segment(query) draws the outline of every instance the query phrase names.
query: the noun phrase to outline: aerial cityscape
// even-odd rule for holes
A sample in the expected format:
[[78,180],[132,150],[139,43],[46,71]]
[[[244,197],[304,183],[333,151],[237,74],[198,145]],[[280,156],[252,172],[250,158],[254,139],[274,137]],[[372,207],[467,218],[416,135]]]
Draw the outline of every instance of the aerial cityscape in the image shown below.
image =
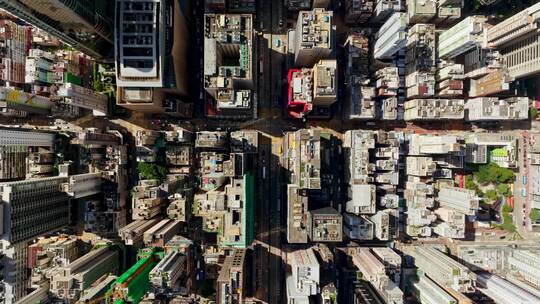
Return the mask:
[[0,304],[540,304],[540,1],[532,0],[0,0]]

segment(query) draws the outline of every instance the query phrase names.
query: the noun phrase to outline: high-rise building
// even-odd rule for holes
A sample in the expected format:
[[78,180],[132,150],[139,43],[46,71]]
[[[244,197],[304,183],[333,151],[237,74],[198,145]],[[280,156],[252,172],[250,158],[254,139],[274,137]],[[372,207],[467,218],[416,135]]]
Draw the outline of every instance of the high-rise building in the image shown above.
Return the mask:
[[346,0],[345,3],[345,22],[348,23],[357,25],[366,22],[373,15],[374,7],[374,2],[376,1],[370,0]]
[[486,18],[482,16],[470,16],[449,29],[443,32],[439,35],[438,46],[438,54],[440,58],[453,58],[474,48],[481,47],[483,46],[485,32]]
[[500,99],[496,97],[481,97],[479,98],[469,99],[466,104],[465,107],[467,111],[466,119],[469,121],[487,121],[516,120],[525,120],[529,118],[529,97],[517,97],[504,99]]
[[2,29],[0,35],[1,49],[0,61],[1,65],[0,70],[0,80],[15,85],[22,85],[25,81],[25,62],[31,42],[32,31],[30,27],[21,25],[18,24],[6,16],[0,14],[0,28]]
[[46,0],[42,1],[22,0],[1,0],[0,7],[21,19],[61,39],[66,43],[95,58],[110,58],[113,56],[111,52],[113,40],[114,1],[98,0]]
[[7,129],[0,129],[0,180],[11,180],[24,178],[26,174],[26,159],[30,154],[32,152],[38,152],[39,148],[50,150],[53,146],[54,138],[54,134],[50,133],[33,132],[27,131]]
[[106,246],[93,250],[65,266],[58,269],[51,277],[51,292],[59,298],[74,301],[78,300],[82,292],[103,276],[107,274],[115,274],[120,269],[119,264],[119,254],[118,249],[111,246]]
[[404,252],[414,258],[415,265],[427,275],[431,279],[444,288],[449,288],[459,292],[473,292],[476,284],[476,274],[460,263],[454,260],[441,251],[431,246],[412,246],[405,249]]
[[177,116],[183,113],[182,107],[186,106],[183,101],[183,95],[187,94],[186,56],[188,32],[183,10],[179,1],[162,0],[151,1],[116,0],[115,53],[116,75],[118,89],[117,104],[132,110],[150,113],[164,113]]
[[474,215],[477,210],[478,211],[480,198],[476,196],[476,191],[457,187],[443,187],[439,190],[437,199],[440,206],[445,207],[451,208],[455,210],[463,213],[467,215]]
[[413,287],[416,296],[420,303],[425,304],[458,304],[457,300],[442,288],[436,284],[433,280],[424,275],[420,275],[418,281],[413,283]]
[[374,57],[378,59],[388,59],[393,57],[398,51],[406,46],[407,36],[407,30],[408,18],[406,13],[399,12],[395,12],[380,28],[376,35],[376,41],[374,47]]
[[322,9],[315,9],[311,11],[300,11],[295,32],[294,49],[294,58],[295,66],[300,67],[311,67],[320,60],[325,59],[331,59],[335,53],[335,27],[333,18],[333,12]]
[[246,263],[247,250],[243,249],[235,249],[231,255],[226,257],[222,267],[219,273],[219,276],[217,280],[217,291],[216,295],[217,299],[216,303],[222,304],[231,303],[243,303],[243,301],[246,296],[246,287],[249,283],[247,278]]
[[538,31],[539,20],[536,16],[540,10],[540,3],[537,3],[493,26],[487,32],[487,42],[489,46],[494,47],[499,50],[505,60],[510,76],[514,79],[522,78],[536,74],[540,71],[539,57],[537,53],[531,52],[529,50],[537,50],[540,45],[540,35]]
[[3,221],[1,233],[2,253],[7,257],[3,261],[3,278],[2,282],[6,303],[13,303],[26,294],[27,283],[26,260],[27,242],[43,234],[55,231],[69,224],[69,196],[61,191],[62,184],[66,181],[66,177],[52,177],[4,183],[0,183],[0,190],[2,197],[1,209],[3,216]]
[[206,14],[204,21],[204,87],[215,101],[211,106],[206,105],[206,114],[213,117],[248,118],[253,116],[254,100],[252,94],[255,79],[253,51],[255,47],[255,40],[253,36],[253,16],[249,14]]

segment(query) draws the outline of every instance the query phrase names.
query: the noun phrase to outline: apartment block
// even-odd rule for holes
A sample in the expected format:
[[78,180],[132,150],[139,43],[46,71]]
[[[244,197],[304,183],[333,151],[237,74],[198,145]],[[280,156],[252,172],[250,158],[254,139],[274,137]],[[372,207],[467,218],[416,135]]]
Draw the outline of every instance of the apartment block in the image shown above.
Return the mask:
[[171,239],[179,232],[180,228],[180,221],[167,219],[163,219],[154,225],[143,233],[143,241],[146,247],[164,247],[167,242]]
[[64,83],[59,89],[57,95],[64,98],[63,102],[71,105],[90,110],[92,110],[95,116],[106,116],[108,112],[108,98],[106,95],[78,85],[70,83]]
[[456,239],[461,239],[465,238],[466,220],[466,215],[454,209],[445,207],[439,207],[434,212],[437,216],[438,220],[440,220],[433,225],[433,232],[441,237],[451,238]]
[[111,246],[106,246],[91,251],[85,255],[68,264],[67,266],[61,267],[52,276],[50,289],[53,294],[62,299],[69,301],[74,301],[78,300],[84,290],[88,288],[105,274],[114,274],[119,271],[119,253],[117,249]]
[[397,52],[405,47],[407,42],[407,33],[408,17],[406,13],[398,12],[394,12],[391,16],[380,28],[376,35],[376,40],[374,46],[374,58],[379,59],[391,59]]
[[311,9],[311,1],[309,0],[285,0],[284,4],[289,10],[294,11],[303,10],[307,10]]
[[389,17],[392,13],[401,11],[405,5],[405,1],[399,0],[377,0],[373,2],[375,2],[375,6],[374,13],[375,20],[384,20]]
[[469,121],[491,121],[514,120],[525,120],[529,118],[529,97],[516,97],[504,99],[500,99],[496,97],[481,97],[479,98],[469,99],[465,106],[467,112],[466,119]]
[[0,26],[1,30],[0,37],[2,55],[0,57],[0,62],[2,66],[0,69],[0,80],[9,83],[17,85],[23,84],[25,81],[25,72],[26,58],[31,41],[32,32],[30,27],[18,24],[3,14],[0,18]]
[[354,264],[358,269],[362,279],[369,282],[375,289],[379,295],[384,301],[386,303],[394,303],[396,304],[403,303],[403,293],[392,280],[391,281],[386,273],[386,267],[369,248],[357,248],[357,253],[352,258]]
[[406,76],[405,83],[407,90],[407,98],[411,99],[413,98],[434,96],[435,90],[435,81],[436,61],[435,26],[431,24],[416,24],[408,30],[406,58]]
[[297,185],[301,189],[320,189],[321,185],[320,177],[321,159],[320,155],[321,147],[321,131],[317,129],[302,129],[294,132],[289,132],[284,136],[283,145],[284,155],[286,155],[284,162],[285,168],[292,173],[292,178],[291,183]]
[[51,133],[32,132],[19,130],[5,129],[0,129],[0,180],[11,180],[24,178],[26,174],[26,159],[32,151],[38,151],[39,149],[50,150],[53,146],[54,139],[55,135]]
[[518,276],[520,279],[537,288],[540,286],[540,275],[537,270],[536,270],[540,261],[540,256],[536,252],[529,250],[513,250],[510,254],[507,259],[507,264],[508,270],[512,273],[518,274]]
[[486,17],[482,16],[469,16],[457,24],[439,35],[438,44],[438,51],[439,57],[445,59],[454,58],[474,48],[483,47],[486,28]]
[[493,95],[501,93],[504,93],[510,89],[510,83],[512,79],[509,73],[506,68],[500,68],[502,69],[497,69],[486,75],[478,78],[471,79],[470,82],[469,97],[480,97]]
[[138,185],[133,188],[132,201],[132,219],[135,220],[143,219],[148,220],[158,215],[162,212],[164,200],[160,193],[159,184],[158,180],[140,180]]
[[436,81],[437,81],[435,91],[436,89],[436,96],[444,98],[459,97],[463,95],[464,83],[464,66],[461,64],[457,64],[449,62],[445,62],[440,64],[435,77]]
[[181,283],[182,278],[185,277],[188,272],[187,266],[188,262],[188,257],[179,251],[171,251],[166,254],[154,268],[149,272],[149,278],[152,290],[157,293],[162,293],[173,292],[179,289],[177,284]]
[[377,192],[381,193],[381,198],[386,194],[391,194],[395,193],[399,178],[398,167],[400,146],[401,142],[401,134],[393,132],[385,132],[381,131],[377,132],[357,130],[346,131],[343,145],[345,152],[346,175],[349,185],[348,195],[349,199],[346,204],[346,211],[357,215],[362,214],[374,214],[376,211],[376,204],[378,200]]
[[431,246],[411,246],[404,250],[406,254],[412,257],[417,268],[423,272],[431,279],[440,286],[444,288],[449,288],[459,292],[468,293],[473,292],[476,284],[476,274],[441,251]]
[[421,304],[432,304],[437,303],[444,304],[442,303],[451,304],[456,304],[459,302],[442,288],[438,285],[435,282],[425,275],[420,275],[418,281],[414,282],[413,286],[415,294]]
[[412,24],[429,22],[433,18],[437,15],[437,0],[407,0],[406,2],[407,6],[407,10],[409,21]]
[[365,22],[372,17],[376,1],[372,0],[346,0],[345,3],[345,22],[351,24],[360,24]]
[[376,91],[375,88],[368,85],[363,77],[354,75],[349,77],[347,89],[345,112],[345,118],[353,120],[375,120],[378,116],[379,111],[376,104],[375,95]]
[[479,204],[480,198],[476,196],[475,191],[457,187],[444,187],[439,190],[437,198],[440,206],[450,208],[463,213],[467,215],[474,215],[479,208]]
[[345,42],[344,43],[347,61],[347,65],[345,71],[346,77],[353,76],[363,76],[367,77],[369,73],[370,63],[371,59],[369,53],[370,40],[370,36],[368,31],[358,31],[349,33]]
[[465,103],[463,99],[415,99],[404,102],[404,120],[462,120],[465,116]]
[[333,12],[318,8],[311,11],[299,11],[294,41],[294,64],[298,67],[310,67],[314,65],[319,61],[323,59],[331,59],[335,53],[335,27],[333,18]]
[[117,232],[121,240],[123,240],[126,245],[132,245],[139,246],[143,245],[143,239],[145,230],[146,231],[152,227],[160,221],[159,217],[148,220],[135,220],[123,227]]
[[361,215],[359,216],[345,213],[343,216],[343,232],[345,236],[352,240],[372,240],[374,237],[374,225],[367,216]]

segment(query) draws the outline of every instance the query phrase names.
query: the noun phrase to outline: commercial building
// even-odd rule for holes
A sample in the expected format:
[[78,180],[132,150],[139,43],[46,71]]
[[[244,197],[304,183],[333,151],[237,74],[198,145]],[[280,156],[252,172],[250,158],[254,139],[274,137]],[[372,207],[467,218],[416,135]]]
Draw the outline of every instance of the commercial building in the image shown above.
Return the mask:
[[113,43],[113,21],[114,1],[99,0],[90,2],[82,0],[73,1],[57,0],[36,1],[26,0],[13,1],[7,0],[2,0],[0,4],[2,8],[21,19],[45,31],[58,38],[77,49],[78,49],[95,58],[108,58],[112,57],[111,51]]
[[246,288],[249,283],[247,278],[246,261],[247,250],[243,249],[235,249],[230,256],[227,256],[220,271],[217,281],[216,303],[226,304],[227,303],[243,303],[247,292]]
[[116,76],[118,89],[117,98],[117,104],[132,110],[149,113],[166,113],[172,115],[179,115],[183,102],[183,95],[187,94],[186,73],[187,27],[180,2],[167,0],[141,2],[129,0],[116,0],[115,53]]
[[341,214],[331,207],[327,207],[314,210],[308,212],[308,226],[307,228],[310,235],[310,240],[313,242],[341,242],[343,238],[343,220]]
[[489,46],[497,48],[504,58],[509,71],[509,75],[514,79],[522,78],[536,74],[540,71],[538,62],[539,58],[537,51],[539,47],[538,20],[537,15],[540,8],[540,4],[537,3],[495,25],[488,30],[487,35],[487,42]]
[[283,140],[284,160],[285,169],[289,170],[292,174],[291,183],[296,185],[301,189],[320,189],[321,185],[320,168],[321,170],[321,130],[317,129],[301,129],[301,130],[286,133]]
[[49,114],[54,104],[49,98],[43,96],[35,95],[31,94],[15,88],[0,87],[0,110],[5,112],[14,111],[23,111],[27,113],[40,114]]
[[450,288],[456,291],[467,293],[473,292],[476,284],[476,274],[441,251],[431,246],[411,246],[403,249],[406,254],[412,257],[417,268],[423,272],[437,284],[444,288]]
[[154,225],[143,233],[143,242],[146,247],[164,247],[166,243],[174,237],[180,230],[180,221],[168,219],[163,219]]
[[[289,299],[291,295],[300,295],[306,297],[316,295],[320,292],[320,266],[318,261],[312,248],[302,249],[294,251],[288,254],[288,263],[291,268],[291,274],[287,279],[287,296]],[[289,287],[289,281],[292,283]]]
[[126,245],[141,246],[143,242],[144,232],[145,232],[159,222],[161,220],[158,218],[154,218],[149,220],[135,220],[127,225],[121,228],[118,232],[119,237],[124,241]]
[[496,97],[481,97],[479,98],[469,99],[465,106],[467,114],[465,118],[469,121],[487,121],[516,120],[525,120],[529,118],[529,98],[525,97],[517,97],[504,99],[500,99]]
[[255,47],[253,36],[253,25],[252,14],[205,14],[204,25],[204,87],[214,100],[216,104],[206,105],[206,115],[216,117],[226,116],[233,117],[251,117],[253,113],[254,101],[251,91],[254,87],[254,64],[253,51]]
[[491,162],[495,163],[502,167],[509,168],[516,168],[518,159],[517,150],[517,137],[511,134],[499,133],[488,133],[480,134],[476,133],[470,135],[465,138],[466,147],[465,160],[467,163],[480,164],[485,164]]
[[333,18],[333,12],[317,8],[311,11],[301,11],[299,12],[294,41],[294,64],[298,67],[310,67],[314,65],[319,61],[323,59],[331,59],[335,53],[335,27]]
[[316,107],[328,107],[334,103],[337,99],[337,71],[336,60],[321,60],[314,65],[312,69],[306,68],[289,70],[288,75],[288,91],[287,112],[290,118],[304,118]]
[[374,46],[374,58],[379,59],[391,59],[397,52],[405,47],[407,42],[407,32],[408,18],[406,13],[399,12],[395,12],[380,28],[376,35],[376,40]]

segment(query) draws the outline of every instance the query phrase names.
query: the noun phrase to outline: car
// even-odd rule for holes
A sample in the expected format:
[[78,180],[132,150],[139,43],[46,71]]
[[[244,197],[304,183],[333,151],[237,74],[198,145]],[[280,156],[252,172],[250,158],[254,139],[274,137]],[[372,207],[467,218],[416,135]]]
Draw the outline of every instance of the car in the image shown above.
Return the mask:
[[525,185],[527,184],[527,176],[523,175],[522,178],[522,184]]
[[527,192],[525,188],[522,188],[521,191],[521,195],[522,197],[526,197]]
[[274,41],[274,45],[276,48],[281,46],[281,40],[279,38],[275,38]]

